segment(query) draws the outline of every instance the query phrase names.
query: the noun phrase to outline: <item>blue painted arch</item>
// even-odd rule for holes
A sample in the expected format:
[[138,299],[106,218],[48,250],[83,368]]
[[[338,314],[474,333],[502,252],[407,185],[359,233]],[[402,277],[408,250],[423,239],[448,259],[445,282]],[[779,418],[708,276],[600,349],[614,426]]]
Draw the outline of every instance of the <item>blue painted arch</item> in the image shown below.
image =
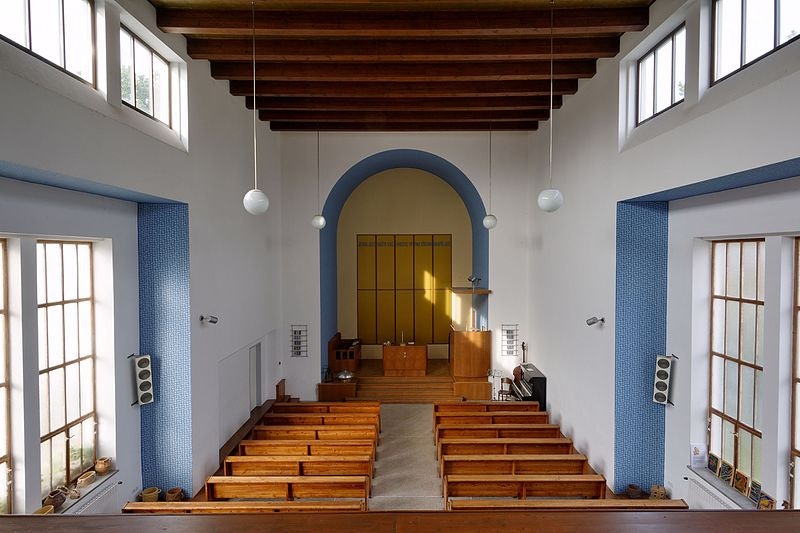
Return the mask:
[[[382,171],[399,168],[411,168],[428,172],[442,179],[452,187],[463,201],[469,215],[472,232],[472,272],[483,281],[481,286],[488,287],[489,279],[488,257],[489,237],[488,230],[483,227],[482,220],[487,213],[480,195],[471,180],[457,167],[445,159],[432,153],[411,149],[393,149],[371,155],[355,164],[343,174],[334,186],[326,199],[322,213],[328,223],[320,233],[320,330],[321,354],[327,353],[327,341],[337,332],[337,232],[339,217],[345,203],[353,191],[368,178]],[[484,302],[477,311],[479,323],[487,324],[487,306]],[[323,356],[322,366],[327,367],[327,361]]]

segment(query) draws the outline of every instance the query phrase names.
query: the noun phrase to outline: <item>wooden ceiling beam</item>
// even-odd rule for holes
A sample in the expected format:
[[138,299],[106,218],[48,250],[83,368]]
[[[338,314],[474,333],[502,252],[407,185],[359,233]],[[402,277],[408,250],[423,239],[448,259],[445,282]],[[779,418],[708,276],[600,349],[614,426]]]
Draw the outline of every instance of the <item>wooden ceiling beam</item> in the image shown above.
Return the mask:
[[[464,61],[519,61],[550,60],[550,44],[548,39],[531,39],[477,40],[352,40],[313,39],[295,40],[259,40],[256,44],[256,61],[291,62],[307,61],[326,62],[385,62]],[[619,51],[619,37],[570,38],[555,38],[553,44],[555,60],[591,59],[615,57]],[[188,38],[187,51],[192,58],[219,61],[251,61],[253,56],[251,39],[206,39]]]
[[[294,9],[304,11],[329,11],[333,10],[362,11],[366,9],[390,11],[451,11],[456,9],[485,10],[494,10],[503,9],[510,10],[521,9],[548,8],[551,0],[271,0],[267,2],[259,2],[258,10],[276,10],[280,11]],[[150,0],[150,3],[157,7],[210,8],[249,9],[252,0]],[[609,4],[620,6],[647,6],[654,0],[612,0]],[[585,7],[588,0],[558,0],[558,7]]]
[[440,123],[449,122],[488,122],[492,123],[547,120],[549,116],[549,110],[499,111],[392,111],[388,112],[378,111],[298,111],[276,110],[261,110],[258,117],[264,121],[318,123],[322,125],[337,122],[396,123],[416,122],[421,123],[436,122]]
[[344,131],[348,132],[371,131],[405,131],[410,132],[427,131],[534,131],[538,129],[538,121],[525,121],[494,123],[485,121],[475,122],[408,122],[394,123],[340,122],[328,123],[321,127],[319,123],[289,122],[274,121],[269,123],[272,131]]
[[[515,96],[514,97],[488,98],[476,97],[468,98],[335,98],[299,97],[257,97],[258,109],[271,110],[296,110],[343,111],[353,110],[362,111],[425,111],[429,110],[448,111],[485,111],[549,109],[549,96]],[[553,108],[561,108],[563,97],[556,94],[553,99]],[[253,97],[249,95],[246,99],[246,108],[253,109]]]
[[[359,63],[257,63],[256,68],[257,80],[294,81],[388,81],[401,82],[424,81],[486,81],[535,80],[550,79],[550,63],[546,61],[530,62],[481,63],[477,65],[465,63]],[[591,78],[596,72],[595,60],[582,61],[558,61],[553,64],[554,79]],[[211,66],[211,75],[216,79],[239,80],[252,80],[253,72],[251,62],[213,62]]]
[[[543,80],[532,81],[486,82],[409,82],[405,83],[357,82],[270,82],[260,81],[256,83],[256,96],[352,97],[398,98],[407,97],[436,97],[541,96],[550,94],[550,82]],[[554,80],[553,85],[553,94],[574,94],[578,88],[578,79]],[[230,80],[230,92],[237,96],[253,96],[253,82]]]
[[[261,36],[277,37],[390,38],[485,38],[537,36],[550,35],[551,20],[549,8],[528,10],[418,12],[406,11],[387,12],[369,11],[257,11],[255,18],[255,34]],[[157,10],[157,25],[166,33],[180,33],[185,35],[248,36],[254,31],[251,10],[177,9],[163,8]],[[648,23],[648,7],[623,7],[619,8],[572,8],[555,10],[553,29],[555,35],[580,35],[602,33],[616,34],[644,29]]]

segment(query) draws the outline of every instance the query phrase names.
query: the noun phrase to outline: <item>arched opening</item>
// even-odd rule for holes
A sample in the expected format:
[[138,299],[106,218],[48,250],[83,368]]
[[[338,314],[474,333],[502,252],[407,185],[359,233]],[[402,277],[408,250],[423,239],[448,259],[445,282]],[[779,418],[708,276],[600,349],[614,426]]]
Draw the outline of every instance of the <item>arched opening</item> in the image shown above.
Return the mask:
[[[350,168],[337,182],[326,199],[323,214],[329,223],[320,233],[320,273],[321,353],[326,353],[327,342],[338,330],[338,261],[337,238],[340,219],[344,205],[359,185],[372,176],[391,169],[415,169],[432,174],[445,182],[457,193],[467,210],[471,232],[471,272],[481,279],[481,286],[488,286],[489,281],[488,262],[488,232],[481,223],[486,213],[484,204],[473,184],[461,170],[443,158],[427,152],[408,149],[397,149],[383,152],[367,157]],[[486,327],[487,323],[487,307],[484,303],[477,310],[477,325]],[[322,367],[327,366],[326,358],[322,357]]]

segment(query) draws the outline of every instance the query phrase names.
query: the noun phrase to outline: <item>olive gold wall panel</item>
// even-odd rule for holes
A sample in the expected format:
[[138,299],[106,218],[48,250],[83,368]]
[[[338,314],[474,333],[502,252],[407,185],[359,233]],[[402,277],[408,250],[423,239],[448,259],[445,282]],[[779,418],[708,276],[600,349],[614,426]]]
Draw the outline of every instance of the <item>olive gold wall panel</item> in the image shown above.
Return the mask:
[[396,344],[405,341],[413,341],[418,344],[447,343],[450,329],[450,295],[452,276],[452,234],[423,234],[419,235],[357,235],[358,295],[357,303],[358,327],[357,333],[364,344],[379,344],[388,341]]
[[[337,252],[336,328],[346,338],[359,336],[364,327],[374,330],[375,344],[367,344],[362,351],[362,358],[381,358],[380,343],[386,340],[413,340],[415,333],[415,304],[432,306],[430,333],[432,343],[446,345],[451,302],[440,291],[448,291],[450,286],[467,285],[466,279],[472,272],[472,225],[464,202],[449,184],[431,173],[411,168],[397,168],[378,173],[363,181],[350,195],[341,210],[336,232]],[[363,301],[367,297],[358,293],[368,289],[375,291],[391,290],[394,294],[393,318],[390,311],[389,296],[379,296],[376,291],[370,304]],[[415,275],[415,252],[420,248],[428,248],[431,252],[428,258],[416,257],[416,263],[429,266],[427,282],[424,271]],[[374,306],[374,325],[369,317],[358,315],[359,299],[365,305]],[[427,283],[427,289],[435,292],[418,300],[414,292],[425,288]],[[450,246],[434,245],[442,235],[450,237]],[[371,247],[375,253],[358,255],[360,245]],[[450,264],[450,269],[442,269],[443,264]],[[394,245],[386,246],[392,236]],[[362,337],[365,343],[372,341]]]

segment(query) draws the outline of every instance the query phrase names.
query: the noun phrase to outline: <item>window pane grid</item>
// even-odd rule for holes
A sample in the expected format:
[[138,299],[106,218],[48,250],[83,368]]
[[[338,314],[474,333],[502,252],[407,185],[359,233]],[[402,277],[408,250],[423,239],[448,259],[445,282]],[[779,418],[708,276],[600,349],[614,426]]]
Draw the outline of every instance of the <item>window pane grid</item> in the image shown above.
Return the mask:
[[0,5],[0,35],[57,68],[93,86],[95,82],[95,35],[94,4],[93,0],[1,0]]
[[95,428],[94,363],[95,359],[92,272],[92,244],[85,242],[37,241],[39,312],[40,348],[40,440],[42,447],[42,496],[59,485],[74,482],[80,474],[93,464],[96,448]]
[[685,64],[685,26],[681,26],[641,57],[637,65],[637,125],[642,123],[676,105],[684,100]]
[[13,479],[11,461],[10,408],[9,365],[9,356],[8,322],[7,255],[6,240],[0,238],[0,514],[11,513],[11,496],[13,489]]
[[714,0],[713,18],[714,46],[712,73],[715,83],[760,59],[800,36],[800,3],[795,0]]
[[753,481],[761,481],[761,431],[758,413],[761,376],[763,372],[760,341],[764,302],[763,297],[764,239],[734,240],[712,242],[711,281],[711,312],[709,411],[709,450]]
[[122,102],[148,116],[172,128],[172,103],[171,80],[169,62],[124,27],[120,29],[120,51]]

